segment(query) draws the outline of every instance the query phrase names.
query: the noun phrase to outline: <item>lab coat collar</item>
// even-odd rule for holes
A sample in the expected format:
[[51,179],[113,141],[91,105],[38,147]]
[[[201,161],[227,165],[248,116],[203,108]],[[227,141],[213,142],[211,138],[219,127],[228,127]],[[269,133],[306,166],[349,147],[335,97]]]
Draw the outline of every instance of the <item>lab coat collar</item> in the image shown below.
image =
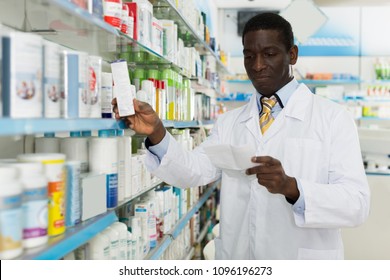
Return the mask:
[[[306,85],[300,84],[296,91],[293,93],[285,107],[279,114],[273,125],[270,128],[263,137],[261,133],[258,121],[259,111],[257,104],[256,95],[252,95],[252,96],[248,104],[245,105],[242,112],[238,117],[238,121],[245,124],[247,128],[255,138],[259,142],[266,141],[272,137],[279,130],[284,118],[283,116],[294,118],[303,121],[305,117],[307,111],[307,107],[311,101],[313,93],[308,89]],[[252,121],[251,122],[252,118],[256,118],[256,121]]]
[[312,93],[306,85],[302,84],[300,84],[296,91],[293,94],[284,109],[285,111],[285,115],[288,117],[294,118],[302,121],[306,118],[305,117],[307,111],[307,107],[309,104],[312,98],[313,93]]
[[[289,100],[284,109],[286,116],[298,119],[302,121],[304,120],[306,112],[306,108],[309,104],[313,93],[309,89],[306,85],[300,84],[296,90],[292,95]],[[245,106],[241,114],[239,115],[238,120],[240,122],[246,122],[250,119],[254,117],[258,118],[259,110],[257,104],[256,96],[257,95],[253,94],[249,102]]]

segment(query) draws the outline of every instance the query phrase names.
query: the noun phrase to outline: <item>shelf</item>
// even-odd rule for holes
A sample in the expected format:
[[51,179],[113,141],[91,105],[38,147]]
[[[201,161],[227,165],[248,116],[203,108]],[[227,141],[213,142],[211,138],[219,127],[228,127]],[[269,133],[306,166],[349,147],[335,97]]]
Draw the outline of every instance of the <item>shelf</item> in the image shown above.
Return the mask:
[[169,128],[176,128],[180,129],[181,128],[198,128],[207,125],[212,125],[214,122],[214,120],[210,120],[194,121],[175,121],[163,120],[164,127]]
[[[191,44],[195,45],[196,49],[203,55],[212,55],[216,60],[219,70],[227,74],[231,74],[227,67],[223,64],[218,56],[211,48],[197,33],[183,16],[169,0],[162,0],[158,1],[149,1],[153,4],[153,8],[167,8],[170,10],[169,14],[169,18],[175,21],[179,28],[178,34],[185,34],[186,39],[185,42],[186,44],[190,42]],[[159,2],[157,7],[157,3],[154,2]]]
[[[22,135],[37,134],[48,132],[84,131],[87,130],[89,131],[107,129],[125,129],[127,128],[124,121],[117,121],[114,119],[20,119],[0,118],[0,136]],[[210,125],[214,123],[214,120],[192,121],[168,121],[164,120],[163,123],[166,128],[198,128],[205,125]]]
[[190,211],[187,212],[185,216],[180,219],[174,228],[169,234],[164,235],[163,239],[158,243],[158,245],[149,252],[145,259],[158,260],[164,252],[172,242],[172,241],[176,239],[195,213],[198,211],[212,194],[217,187],[221,180],[218,180],[212,184],[200,198]]
[[0,17],[2,23],[17,30],[30,32],[38,34],[49,40],[64,46],[81,51],[87,52],[94,55],[99,55],[109,61],[114,60],[116,51],[116,43],[119,38],[119,32],[113,27],[96,16],[68,1],[62,0],[16,0],[14,1],[0,1]]
[[211,220],[208,220],[207,222],[199,234],[199,235],[196,241],[197,244],[201,243],[206,236],[208,232],[208,230],[211,224]]
[[339,80],[317,80],[301,79],[303,80],[298,80],[299,83],[303,83],[307,85],[341,85],[350,84],[359,85],[361,82],[361,80],[337,79]]
[[248,78],[248,80],[227,80],[228,83],[232,83],[247,84],[251,84],[251,82]]
[[369,176],[390,176],[390,170],[389,172],[381,171],[383,172],[379,171],[366,171],[366,175]]
[[150,250],[146,257],[143,259],[150,260],[158,260],[160,257],[173,241],[172,237],[169,235],[164,235],[164,236],[161,240],[157,245],[157,246]]
[[48,132],[82,131],[87,130],[114,129],[124,129],[126,124],[122,121],[117,121],[114,119],[18,119],[0,118],[0,136],[14,135],[33,134]]
[[372,121],[370,120],[377,121],[375,120],[382,121],[390,121],[390,118],[373,117],[371,117],[365,116],[367,117],[361,117],[356,120],[365,120]]
[[40,260],[58,260],[82,245],[92,238],[92,237],[106,228],[118,219],[114,211],[112,210],[106,213],[90,219],[72,228],[68,228],[64,234],[54,237],[49,238],[49,242],[43,246],[32,249],[26,252],[27,253],[20,257],[25,260],[31,259]]

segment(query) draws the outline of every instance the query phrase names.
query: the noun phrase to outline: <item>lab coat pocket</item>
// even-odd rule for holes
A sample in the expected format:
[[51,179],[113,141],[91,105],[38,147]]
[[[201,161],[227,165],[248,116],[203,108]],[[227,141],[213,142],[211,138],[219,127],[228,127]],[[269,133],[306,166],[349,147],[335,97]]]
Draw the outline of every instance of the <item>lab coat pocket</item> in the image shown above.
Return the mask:
[[303,248],[299,248],[298,251],[298,259],[301,260],[334,260],[341,259],[343,258],[343,254],[341,250],[320,250]]
[[317,174],[322,168],[325,161],[324,156],[324,146],[321,141],[315,139],[305,138],[287,138],[285,143],[285,147],[283,159],[284,159],[283,166],[287,174],[291,176],[298,176],[305,179],[311,179],[316,178]]

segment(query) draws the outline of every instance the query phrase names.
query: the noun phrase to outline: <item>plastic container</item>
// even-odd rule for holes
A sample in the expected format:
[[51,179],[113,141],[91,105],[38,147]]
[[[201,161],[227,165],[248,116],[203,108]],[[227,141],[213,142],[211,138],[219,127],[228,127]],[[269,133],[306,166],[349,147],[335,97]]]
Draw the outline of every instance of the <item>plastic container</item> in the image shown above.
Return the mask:
[[108,227],[101,232],[106,235],[107,235],[110,241],[110,259],[113,260],[118,260],[120,255],[119,246],[119,232],[111,227],[110,225],[109,227]]
[[87,258],[90,260],[109,260],[110,258],[110,241],[109,237],[105,234],[101,233],[98,233],[97,235],[90,240],[89,241],[87,247]]
[[35,139],[35,153],[59,153],[60,151],[60,138],[55,137],[55,133],[46,133],[45,132],[44,137],[40,137]]
[[65,156],[64,154],[50,153],[43,153],[41,154],[23,154],[18,156],[18,160],[22,162],[39,162],[43,164],[44,168],[44,173],[48,181],[48,197],[49,201],[48,210],[48,236],[55,236],[64,233],[66,228],[65,223],[65,207],[66,203],[65,198],[65,175],[64,170]]
[[67,161],[80,161],[81,165],[81,173],[85,173],[88,172],[89,168],[88,144],[88,138],[82,137],[80,132],[76,133],[72,132],[70,137],[61,138],[60,143],[60,152],[66,155]]
[[23,163],[16,163],[11,165],[19,170],[19,179],[23,187],[23,212],[23,248],[31,248],[43,245],[48,242],[48,200],[47,185],[48,181],[43,172],[43,165],[38,162],[27,162]]
[[89,147],[89,162],[90,172],[100,174],[106,174],[107,203],[106,207],[109,209],[115,208],[118,204],[118,148],[117,139],[113,137],[110,137],[110,131],[106,130],[99,130],[99,137],[90,138]]
[[114,222],[110,227],[117,231],[119,234],[119,254],[118,259],[121,260],[126,260],[127,258],[127,234],[128,230],[127,229],[127,225],[121,222]]
[[22,243],[22,231],[23,226],[22,213],[22,184],[17,180],[18,172],[16,167],[0,166],[0,244],[0,259],[11,259],[21,255],[23,250]]

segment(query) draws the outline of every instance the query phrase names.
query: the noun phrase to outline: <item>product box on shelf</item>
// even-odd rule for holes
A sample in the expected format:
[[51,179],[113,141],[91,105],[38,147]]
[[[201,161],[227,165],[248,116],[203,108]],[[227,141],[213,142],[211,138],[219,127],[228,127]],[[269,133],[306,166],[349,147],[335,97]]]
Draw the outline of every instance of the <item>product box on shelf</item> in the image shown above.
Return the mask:
[[134,2],[127,2],[123,4],[125,4],[128,6],[129,12],[129,16],[133,17],[133,34],[132,38],[135,40],[137,40],[139,39],[138,32],[139,27],[138,24],[138,4]]
[[81,189],[82,197],[81,201],[82,209],[81,211],[82,215],[81,220],[84,221],[103,213],[107,212],[106,201],[106,195],[107,197],[106,188],[106,174],[86,173],[80,175],[81,179]]
[[103,1],[101,0],[88,0],[88,11],[93,15],[99,17],[97,18],[103,19],[103,13],[104,15],[103,8]]
[[159,20],[154,17],[152,19],[152,49],[157,53],[161,55],[163,54],[163,28],[161,23],[160,20]]
[[147,0],[135,0],[133,1],[137,3],[138,11],[137,23],[138,29],[137,27],[138,35],[137,33],[138,41],[146,46],[146,47],[151,48],[152,44],[152,25],[153,9],[153,5]]
[[60,108],[61,70],[61,48],[58,44],[45,40],[43,44],[44,55],[43,57],[44,61],[43,66],[43,116],[46,118],[59,118],[61,115]]
[[101,0],[103,1],[104,19],[107,23],[119,30],[121,29],[121,25],[122,7],[122,0]]
[[159,20],[162,24],[164,32],[165,40],[163,50],[163,54],[165,58],[174,63],[177,63],[177,44],[178,35],[177,30],[177,26],[173,20]]
[[88,71],[89,69],[88,76],[88,91],[90,103],[90,111],[89,118],[101,118],[102,111],[101,104],[101,100],[102,66],[102,58],[98,56],[88,56]]
[[2,47],[1,73],[2,109],[4,116],[14,118],[37,118],[42,117],[42,40],[40,36],[32,34],[10,31],[12,32],[5,32],[1,35]]
[[61,94],[61,116],[64,118],[88,118],[90,114],[90,100],[88,92],[88,54],[83,52],[63,50],[62,55],[61,72],[63,86],[63,90]]

